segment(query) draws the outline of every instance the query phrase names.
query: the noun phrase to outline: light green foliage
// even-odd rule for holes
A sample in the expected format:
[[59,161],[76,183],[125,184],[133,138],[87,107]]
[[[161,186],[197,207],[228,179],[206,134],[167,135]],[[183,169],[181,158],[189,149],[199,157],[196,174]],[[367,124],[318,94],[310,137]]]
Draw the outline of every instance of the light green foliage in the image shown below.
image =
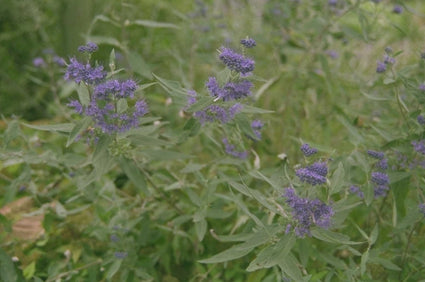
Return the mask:
[[[21,1],[6,3],[0,11],[8,23],[1,22],[0,53],[4,67],[0,75],[2,121],[0,125],[0,247],[0,281],[13,281],[215,281],[420,281],[424,276],[424,215],[417,206],[425,201],[424,156],[413,149],[412,142],[425,139],[424,126],[418,123],[417,116],[425,113],[425,96],[419,85],[425,82],[425,60],[421,58],[424,29],[421,20],[425,13],[425,4],[418,0],[402,2],[403,14],[392,13],[393,1],[337,0],[335,7],[327,1],[258,0],[206,1],[89,1]],[[139,127],[124,133],[107,135],[100,132],[91,118],[75,114],[66,104],[74,98],[87,107],[93,94],[92,86],[63,81],[64,68],[53,64],[53,55],[41,52],[46,47],[51,47],[68,62],[70,57],[88,58],[76,51],[76,47],[90,41],[99,45],[99,51],[91,55],[90,61],[108,71],[108,78],[137,80],[136,98],[144,97],[150,112],[141,119]],[[243,101],[244,109],[226,124],[215,122],[202,125],[192,114],[223,102],[209,95],[205,85],[209,76],[215,76],[221,85],[240,77],[218,61],[219,46],[228,46],[255,60],[252,95]],[[297,223],[283,194],[286,187],[293,187],[299,197],[318,200],[332,207],[334,213],[329,229],[320,227],[314,214],[307,236],[300,238],[294,230]],[[384,197],[376,197],[371,173],[380,170],[366,150],[383,151],[388,162],[389,190]],[[297,169],[311,165],[316,161],[324,161],[329,169],[325,183],[315,186],[301,181],[296,175]],[[222,140],[228,137],[238,150],[248,152],[247,160],[228,155]],[[397,61],[381,73],[376,73],[377,61],[383,61],[385,53]],[[116,113],[122,113],[135,105],[132,100],[116,99]],[[243,50],[238,42],[247,36],[256,39],[257,47]],[[305,142],[318,149],[318,153],[310,157],[304,156],[299,148]],[[264,123],[260,141],[250,123],[256,118]],[[32,65],[32,59],[39,56],[47,60],[47,66],[38,68]],[[188,90],[197,91],[197,101],[188,107]],[[360,187],[363,198],[349,190],[352,185]],[[17,17],[21,12],[24,20],[18,27]],[[51,28],[60,25],[60,34]],[[22,44],[22,34],[29,42]],[[49,120],[32,120],[49,116]]]

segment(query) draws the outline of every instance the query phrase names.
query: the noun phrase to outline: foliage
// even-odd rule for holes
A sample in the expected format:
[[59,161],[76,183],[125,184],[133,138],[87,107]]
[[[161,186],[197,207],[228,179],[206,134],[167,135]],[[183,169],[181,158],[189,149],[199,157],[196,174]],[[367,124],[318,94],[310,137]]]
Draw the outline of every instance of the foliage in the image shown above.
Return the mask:
[[[424,277],[424,196],[425,140],[424,127],[425,55],[416,40],[423,30],[420,23],[425,7],[421,1],[411,1],[401,5],[388,1],[351,0],[343,1],[236,1],[185,2],[160,1],[104,1],[83,34],[82,46],[65,54],[39,53],[29,60],[31,75],[51,116],[50,120],[30,121],[17,117],[3,117],[0,158],[0,239],[0,281],[55,281],[59,280],[118,281],[418,281]],[[49,10],[37,10],[48,19]],[[25,33],[29,27],[25,25],[19,30]]]

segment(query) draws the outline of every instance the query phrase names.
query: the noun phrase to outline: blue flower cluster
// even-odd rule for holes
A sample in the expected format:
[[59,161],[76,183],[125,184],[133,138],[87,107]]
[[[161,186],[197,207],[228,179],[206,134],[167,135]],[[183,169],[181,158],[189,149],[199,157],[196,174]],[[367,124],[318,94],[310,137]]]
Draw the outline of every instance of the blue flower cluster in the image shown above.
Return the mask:
[[210,77],[206,85],[209,92],[212,97],[216,97],[222,99],[223,101],[227,101],[238,100],[246,97],[251,95],[251,90],[252,86],[253,86],[251,82],[247,80],[243,80],[239,82],[228,82],[221,88],[218,83],[216,77]]
[[252,48],[256,46],[256,41],[254,39],[250,38],[245,38],[247,39],[243,39],[239,42],[245,47],[248,48]]
[[[110,134],[125,132],[138,126],[140,122],[139,119],[145,115],[148,111],[147,104],[142,99],[135,102],[133,108],[118,110],[118,101],[121,99],[134,98],[134,93],[137,88],[137,83],[131,79],[123,81],[112,79],[105,81],[106,74],[102,66],[92,67],[89,62],[85,64],[81,63],[74,58],[71,58],[65,75],[65,79],[74,81],[78,84],[82,82],[91,87],[92,93],[89,105],[83,105],[77,100],[71,100],[67,106],[74,108],[75,112],[81,115],[85,115],[91,117],[95,123],[95,127],[99,128],[103,133]],[[88,43],[87,45],[79,47],[78,51],[92,53],[98,49],[97,45],[93,43]]]
[[248,155],[249,154],[245,151],[237,151],[234,145],[230,144],[227,138],[223,138],[222,141],[225,146],[225,152],[230,155],[236,158],[242,159],[246,159]]
[[301,168],[296,171],[296,175],[299,177],[302,182],[306,182],[312,185],[318,185],[326,183],[327,179],[326,178],[328,171],[327,165],[326,162],[315,162],[315,163],[311,165],[304,168]]
[[[303,237],[306,235],[311,236],[310,228],[315,225],[322,228],[329,228],[331,224],[331,219],[334,214],[332,207],[322,202],[318,199],[312,199],[298,197],[295,193],[295,190],[291,187],[285,188],[283,196],[286,198],[286,202],[292,210],[291,214],[296,224],[294,231],[297,237]],[[291,229],[291,225],[287,225],[287,233]]]
[[219,58],[229,69],[245,75],[252,72],[254,69],[255,61],[250,58],[248,58],[240,54],[229,48],[223,47],[222,46],[220,50],[221,52]]
[[412,141],[411,143],[413,146],[415,151],[423,155],[425,155],[425,139],[418,141]]
[[319,151],[315,148],[311,148],[309,144],[305,143],[306,144],[303,144],[300,148],[304,155],[307,157],[311,156],[317,153]]
[[387,192],[389,189],[389,179],[388,174],[384,172],[384,171],[388,169],[388,161],[385,157],[385,153],[371,150],[367,150],[367,154],[371,157],[378,160],[375,164],[375,168],[379,170],[377,171],[373,171],[371,174],[371,181],[374,185],[374,194],[375,198],[379,197],[383,197],[386,196]]
[[352,185],[349,189],[351,193],[355,194],[362,199],[364,198],[364,194],[360,189],[358,186]]
[[392,48],[388,47],[384,49],[386,53],[383,58],[383,61],[377,61],[377,65],[376,72],[379,73],[383,73],[387,70],[387,66],[391,66],[391,65],[395,64],[396,61],[394,57],[391,56],[392,52]]

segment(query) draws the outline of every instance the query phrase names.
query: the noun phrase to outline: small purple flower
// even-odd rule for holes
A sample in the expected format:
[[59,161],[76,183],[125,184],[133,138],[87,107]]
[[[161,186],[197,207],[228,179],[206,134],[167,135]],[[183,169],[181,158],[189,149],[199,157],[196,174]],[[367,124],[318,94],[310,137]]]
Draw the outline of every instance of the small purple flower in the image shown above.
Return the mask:
[[338,52],[334,50],[328,50],[324,52],[329,56],[329,57],[333,59],[337,59],[339,56]]
[[81,46],[78,47],[78,51],[82,53],[92,53],[97,51],[98,50],[98,46],[94,43],[93,42],[89,42],[85,45]]
[[336,6],[338,1],[336,0],[328,0],[328,5],[332,6]]
[[307,166],[307,170],[308,169],[313,172],[321,176],[326,177],[328,170],[326,162],[316,162],[309,166]]
[[59,66],[63,66],[62,67],[66,65],[66,64],[65,60],[62,57],[56,56],[53,57],[53,62]]
[[386,64],[384,62],[378,61],[377,64],[376,72],[378,73],[382,73],[386,71]]
[[420,203],[422,204],[419,204],[418,208],[421,213],[425,216],[425,203]]
[[326,177],[320,175],[312,171],[307,168],[301,168],[296,171],[296,175],[299,177],[302,182],[306,182],[314,186],[314,185],[318,185],[326,183]]
[[418,123],[421,125],[425,125],[425,117],[422,115],[418,115],[417,118]]
[[46,64],[43,58],[39,57],[37,57],[33,59],[33,65],[36,67],[42,67],[46,66]]
[[252,48],[256,46],[256,42],[255,40],[251,38],[246,38],[248,39],[243,39],[239,42],[245,47],[248,48]]
[[97,84],[101,82],[106,76],[106,72],[103,70],[103,66],[93,67],[89,64],[83,64],[79,62],[76,58],[71,58],[64,77],[67,80],[74,80],[78,85],[82,81],[88,84]]
[[352,185],[349,189],[351,193],[355,194],[362,199],[364,198],[364,194],[360,189],[358,186]]
[[371,177],[371,181],[376,184],[379,185],[388,185],[389,183],[389,178],[387,174],[386,173],[378,172],[372,172]]
[[395,64],[396,61],[395,58],[392,57],[387,54],[385,55],[384,56],[384,64],[391,65]]
[[[307,198],[301,198],[296,195],[294,188],[285,188],[283,196],[286,198],[286,202],[292,210],[291,214],[293,218],[297,224],[294,229],[296,236],[300,237],[304,237],[306,235],[310,236],[310,228],[314,225],[323,228],[329,228],[331,224],[331,217],[335,214],[331,206],[329,206],[317,199],[311,200]],[[286,231],[288,232],[292,225],[287,225]]]
[[315,148],[311,148],[309,144],[305,143],[306,144],[303,144],[300,148],[304,155],[307,157],[311,156],[317,153],[319,151]]
[[76,100],[72,100],[66,105],[69,107],[74,108],[75,112],[81,115],[83,112],[83,106],[79,103],[80,102]]
[[385,153],[376,151],[370,150],[369,151],[368,149],[367,154],[373,158],[381,160],[384,158],[384,154]]
[[403,7],[400,5],[395,5],[393,9],[393,13],[397,14],[401,14],[403,11]]
[[376,198],[381,197],[385,197],[389,189],[390,188],[386,185],[376,185],[374,188],[374,197]]
[[375,164],[377,168],[383,170],[387,170],[388,168],[388,160],[385,158],[380,160]]
[[120,240],[118,236],[114,234],[113,233],[110,237],[111,242],[114,242],[115,243],[119,241]]
[[422,154],[423,155],[425,155],[425,139],[424,139],[420,141],[412,141],[411,143],[413,146],[415,151]]
[[230,155],[236,158],[242,159],[246,159],[248,155],[249,154],[245,151],[238,151],[236,150],[234,145],[229,143],[227,138],[223,138],[222,141],[225,146],[225,152]]
[[134,93],[137,88],[137,83],[130,79],[129,80],[123,81],[113,80],[109,80],[104,83],[100,84],[95,87],[94,94],[97,99],[102,99],[106,100],[124,98],[134,98]]
[[119,259],[123,259],[127,257],[128,255],[128,253],[126,252],[116,252],[115,251],[114,256]]
[[420,91],[425,92],[425,84],[421,83],[418,88]]
[[255,62],[252,59],[244,57],[244,56],[236,52],[229,48],[223,47],[222,46],[220,50],[221,52],[219,56],[220,60],[231,70],[238,72],[242,74],[246,74],[251,72],[254,70],[254,66]]
[[262,127],[263,129],[264,124],[259,120],[253,120],[251,124],[251,128],[252,128],[255,135],[258,140],[261,140],[262,137],[261,132]]

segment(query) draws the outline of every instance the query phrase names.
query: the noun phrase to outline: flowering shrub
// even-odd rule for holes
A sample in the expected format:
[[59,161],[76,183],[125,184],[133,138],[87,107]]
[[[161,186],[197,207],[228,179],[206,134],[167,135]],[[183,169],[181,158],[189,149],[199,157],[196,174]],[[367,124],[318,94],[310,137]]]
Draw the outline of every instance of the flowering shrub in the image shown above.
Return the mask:
[[[54,92],[55,120],[34,123],[6,117],[1,133],[0,183],[4,188],[0,193],[0,237],[4,243],[0,248],[0,281],[57,281],[61,280],[110,281],[418,281],[424,277],[423,243],[425,207],[423,172],[425,165],[423,76],[425,72],[424,53],[398,41],[420,33],[409,4],[389,5],[388,1],[272,1],[251,8],[239,1],[212,4],[196,1],[183,13],[167,5],[153,7],[151,3],[110,3],[101,15],[96,16],[84,37],[87,43],[76,48],[77,54],[63,59],[53,53],[48,56],[36,56],[29,69],[49,81],[40,85]],[[141,8],[157,19],[139,19],[139,11],[133,7]],[[402,32],[396,36],[390,32],[395,25]]]

